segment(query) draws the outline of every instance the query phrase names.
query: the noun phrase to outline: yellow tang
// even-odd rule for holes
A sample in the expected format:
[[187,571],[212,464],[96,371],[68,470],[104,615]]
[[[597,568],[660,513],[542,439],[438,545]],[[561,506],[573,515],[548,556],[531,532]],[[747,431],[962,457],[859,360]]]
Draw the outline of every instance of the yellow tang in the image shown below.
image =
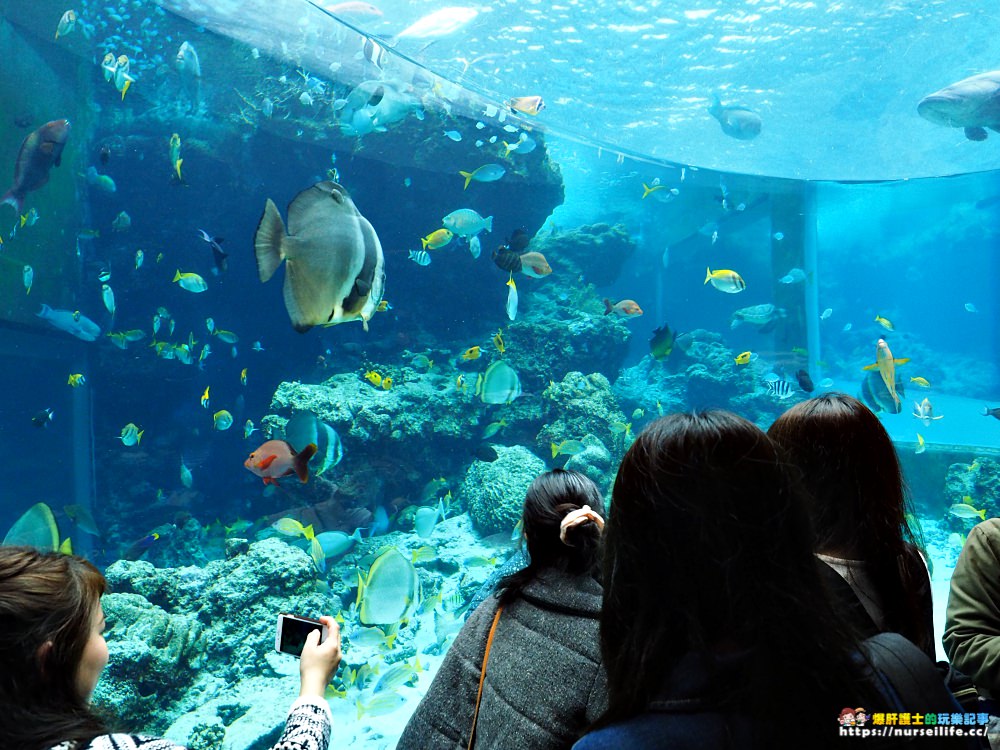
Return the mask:
[[752,355],[751,351],[745,351],[734,358],[737,365],[745,365],[749,363]]
[[415,608],[418,588],[417,574],[411,560],[394,547],[388,547],[379,554],[372,564],[365,579],[358,573],[359,584],[357,598],[359,605],[359,620],[364,625],[385,625],[396,624],[409,615]]
[[391,377],[387,376],[382,379],[381,387],[385,390],[391,389],[393,382]]
[[374,386],[379,387],[382,385],[383,379],[381,375],[378,372],[371,370],[364,374],[364,378]]

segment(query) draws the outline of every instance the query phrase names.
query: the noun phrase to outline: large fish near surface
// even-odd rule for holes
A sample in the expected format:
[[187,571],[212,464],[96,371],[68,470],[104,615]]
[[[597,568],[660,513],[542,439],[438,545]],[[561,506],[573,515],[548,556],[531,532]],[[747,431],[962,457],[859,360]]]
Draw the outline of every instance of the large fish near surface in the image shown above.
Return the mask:
[[13,206],[20,215],[22,211],[26,194],[42,187],[48,182],[50,169],[60,165],[62,153],[70,132],[70,124],[68,120],[62,119],[48,122],[27,136],[22,143],[15,165],[14,181],[10,188],[0,199],[0,204],[5,203]]
[[725,134],[738,140],[752,140],[760,134],[762,126],[762,120],[757,113],[745,107],[738,105],[723,105],[717,96],[713,96],[713,103],[708,109],[709,114],[717,120]]
[[385,277],[383,252],[374,228],[358,211],[346,190],[337,183],[326,181],[317,183],[298,194],[288,206],[288,233],[275,204],[268,199],[254,238],[255,251],[260,281],[268,282],[283,260],[287,261],[283,292],[286,306],[294,329],[302,333],[317,325],[331,325],[360,319],[365,327],[382,299]]
[[951,127],[962,127],[968,140],[981,141],[987,138],[986,127],[1000,133],[1000,71],[992,71],[963,79],[925,97],[917,105],[917,114],[932,123]]

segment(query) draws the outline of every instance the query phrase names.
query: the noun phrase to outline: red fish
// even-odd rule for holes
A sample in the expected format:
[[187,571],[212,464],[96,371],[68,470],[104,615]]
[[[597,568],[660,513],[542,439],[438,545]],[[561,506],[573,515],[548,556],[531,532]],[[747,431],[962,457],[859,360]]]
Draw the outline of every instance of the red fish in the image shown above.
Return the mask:
[[26,194],[42,187],[48,182],[51,167],[60,165],[62,152],[69,134],[70,124],[67,119],[50,121],[34,131],[26,137],[21,146],[15,165],[15,173],[13,185],[0,199],[0,204],[5,203],[14,206],[19,215],[22,211]]
[[613,313],[618,316],[628,318],[641,316],[643,312],[639,306],[635,301],[628,299],[621,300],[616,303],[611,303],[610,299],[604,298],[605,309],[605,315]]
[[244,466],[254,474],[262,478],[264,484],[278,484],[277,479],[295,474],[303,484],[308,481],[308,462],[317,451],[317,444],[311,443],[297,454],[291,444],[283,440],[271,440],[264,443],[249,455],[248,459],[244,462]]

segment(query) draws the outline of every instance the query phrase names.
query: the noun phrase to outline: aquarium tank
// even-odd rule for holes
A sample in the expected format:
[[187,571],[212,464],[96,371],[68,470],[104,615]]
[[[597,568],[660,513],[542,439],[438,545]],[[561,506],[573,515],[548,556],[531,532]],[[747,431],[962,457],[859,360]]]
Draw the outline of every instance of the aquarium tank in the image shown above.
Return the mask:
[[639,3],[515,0],[460,5],[404,0],[3,0],[0,4],[0,168],[5,169],[0,221],[0,376],[8,474],[0,510],[0,539],[84,554],[106,573],[109,664],[94,699],[131,727],[195,747],[265,748],[276,738],[297,688],[295,659],[273,651],[276,613],[338,614],[345,656],[328,694],[340,746],[392,748],[467,615],[519,551],[519,514],[529,481],[549,467],[579,469],[609,494],[619,460],[644,426],[666,412],[728,408],[765,428],[790,405],[830,390],[856,395],[878,414],[899,450],[933,579],[940,637],[950,574],[969,528],[1000,510],[1000,254],[1000,39],[982,2],[734,2],[653,0]]

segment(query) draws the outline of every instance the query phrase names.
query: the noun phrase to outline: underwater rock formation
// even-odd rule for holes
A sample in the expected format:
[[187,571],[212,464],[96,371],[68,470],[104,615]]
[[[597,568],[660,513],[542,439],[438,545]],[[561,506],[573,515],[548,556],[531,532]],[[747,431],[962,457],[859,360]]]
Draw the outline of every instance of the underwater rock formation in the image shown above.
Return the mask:
[[[612,454],[598,438],[591,434],[586,434],[581,441],[585,447],[583,451],[571,457],[562,468],[582,473],[594,482],[601,490],[605,496],[609,496],[620,460],[614,460]],[[622,436],[622,445],[632,439],[630,430],[630,437],[626,438]]]
[[[672,353],[661,361],[647,355],[634,366],[624,369],[615,382],[613,389],[626,413],[641,408],[647,420],[662,414],[693,409],[722,408],[733,410],[764,427],[800,398],[792,398],[782,401],[770,395],[761,380],[767,373],[767,364],[758,360],[745,365],[736,365],[734,352],[724,345],[720,334],[702,328],[680,335]],[[798,392],[797,397],[805,397],[804,393]],[[632,425],[636,432],[640,425]]]
[[[982,456],[975,456],[970,464],[954,463],[949,466],[945,477],[943,499],[945,514],[951,505],[963,502],[963,498],[967,497],[971,499],[971,504],[977,509],[986,509],[986,518],[1000,516],[1000,462],[993,458]],[[960,523],[962,528],[968,529],[969,522],[949,516],[952,520]],[[969,521],[979,522],[980,518],[974,518]]]
[[136,594],[114,593],[104,597],[102,603],[108,626],[109,662],[95,693],[95,702],[112,706],[123,716],[150,719],[142,725],[145,730],[161,731],[165,726],[161,714],[168,706],[181,711],[190,710],[197,705],[195,694],[189,690],[192,685],[206,686],[212,681],[202,671],[208,660],[209,639],[204,627],[190,613],[176,614],[168,612]]
[[[541,455],[551,458],[551,444],[559,445],[566,440],[582,440],[587,445],[586,435],[606,449],[614,448],[614,459],[619,461],[625,449],[619,436],[621,432],[615,430],[616,425],[623,428],[626,423],[625,415],[621,411],[607,378],[598,372],[586,376],[579,372],[570,372],[561,381],[552,383],[543,394],[549,406],[548,423],[540,430],[535,439],[535,449]],[[597,451],[584,461],[593,461],[595,467],[603,463]],[[591,476],[603,488],[607,483]]]
[[504,357],[520,374],[522,383],[527,390],[541,391],[550,380],[560,380],[569,372],[601,373],[609,379],[616,377],[628,352],[628,343],[631,333],[626,323],[615,315],[605,315],[601,299],[592,286],[573,283],[574,277],[560,271],[540,281],[530,280],[538,287],[532,292],[527,280],[519,283],[525,295],[525,314],[509,325],[506,332],[507,352]]
[[564,277],[573,281],[582,280],[600,287],[609,286],[616,281],[625,263],[637,249],[636,243],[624,225],[597,223],[568,230],[540,233],[531,240],[528,250],[542,253]]
[[457,494],[457,499],[467,505],[469,514],[477,530],[484,536],[500,532],[509,532],[520,518],[527,489],[531,482],[546,469],[545,462],[520,445],[511,447],[495,446],[498,457],[494,462],[474,461],[469,467],[464,480]]

